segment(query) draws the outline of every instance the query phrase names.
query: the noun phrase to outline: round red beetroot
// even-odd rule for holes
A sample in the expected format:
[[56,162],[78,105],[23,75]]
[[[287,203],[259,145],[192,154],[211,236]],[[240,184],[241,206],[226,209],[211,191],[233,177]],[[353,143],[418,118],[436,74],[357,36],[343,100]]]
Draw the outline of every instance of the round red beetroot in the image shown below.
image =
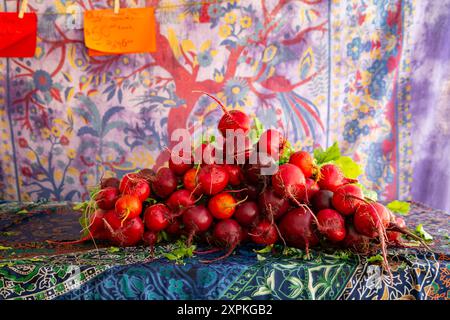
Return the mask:
[[319,211],[317,215],[317,219],[319,223],[319,231],[326,236],[326,238],[333,242],[337,242],[341,241],[345,238],[346,234],[345,221],[343,217],[336,211],[332,209],[325,209],[320,211]]
[[318,185],[313,179],[307,178],[304,185],[300,185],[299,199],[309,204],[312,198],[320,189]]
[[315,166],[313,157],[307,152],[305,151],[299,151],[294,153],[290,155],[289,163],[295,165],[301,169],[305,177],[306,178],[310,178],[313,174],[316,166]]
[[202,205],[191,207],[184,212],[182,217],[184,226],[185,226],[187,231],[192,232],[203,232],[207,231],[213,222],[213,218],[207,208]]
[[214,195],[224,190],[228,183],[229,179],[229,175],[227,170],[222,166],[212,164],[214,165],[206,165],[200,169],[197,177],[198,181],[201,185],[202,190],[204,194],[210,195]]
[[141,202],[145,201],[151,194],[150,187],[147,181],[138,174],[134,173],[131,173],[124,176],[119,187],[120,192],[124,195],[133,195],[138,197]]
[[321,189],[325,189],[334,192],[338,189],[337,188],[345,184],[358,182],[357,180],[351,179],[346,178],[340,168],[333,164],[325,164],[320,168],[318,184]]
[[379,236],[379,231],[383,231],[389,225],[390,221],[390,216],[388,210],[382,205],[378,203],[374,202],[372,203],[364,203],[359,206],[358,207],[354,215],[354,219],[353,220],[356,231],[370,238],[374,238]]
[[107,187],[105,188],[100,190],[96,197],[95,197],[97,205],[100,209],[106,210],[110,210],[115,208],[115,204],[119,196],[119,191],[117,188],[113,187]]
[[233,248],[237,246],[241,241],[244,237],[242,228],[235,220],[231,219],[226,219],[218,222],[214,227],[213,233],[213,237],[219,246],[229,248]]
[[357,186],[353,184],[348,184],[337,188],[333,195],[332,200],[333,207],[342,214],[346,216],[354,214],[358,206],[364,202],[356,198],[362,199],[363,195],[361,189]]
[[108,187],[119,188],[120,180],[114,177],[109,177],[111,178],[102,178],[100,183],[101,189],[107,188]]
[[138,197],[133,195],[124,195],[120,197],[119,197],[115,205],[115,211],[119,218],[123,220],[132,218],[137,217],[141,214],[142,210],[142,203]]
[[271,245],[277,242],[278,238],[278,233],[274,224],[268,221],[260,221],[250,232],[251,239],[254,243],[264,245]]
[[307,253],[309,252],[309,248],[314,246],[319,243],[319,239],[315,233],[313,227],[313,219],[310,212],[303,207],[290,210],[282,219],[279,225],[279,227],[281,234],[287,243],[289,245],[298,248],[302,249],[306,249]]
[[269,129],[262,133],[258,142],[258,151],[266,154],[270,156],[277,161],[283,153],[286,146],[287,141],[283,135],[283,134],[278,131],[274,129]]
[[225,113],[219,121],[218,128],[224,138],[228,129],[234,131],[241,129],[245,135],[250,129],[250,120],[248,116],[244,112],[237,110],[232,110],[228,111],[224,109]]
[[353,224],[348,224],[346,230],[346,235],[343,241],[342,242],[343,247],[346,248],[351,248],[359,252],[367,252],[369,248],[370,244],[370,239],[367,237],[357,232],[354,227]]
[[151,184],[152,180],[153,181],[155,174],[155,173],[152,169],[146,168],[143,169],[139,170],[138,174],[140,178],[141,178],[148,182],[147,183]]
[[243,172],[241,167],[237,165],[232,165],[226,164],[224,166],[227,171],[229,176],[229,180],[228,183],[232,186],[238,186],[241,184],[244,177],[243,176]]
[[211,213],[215,218],[220,219],[229,219],[234,213],[236,209],[237,203],[235,199],[231,194],[226,192],[222,192],[213,196],[208,203],[208,208]]
[[305,188],[305,178],[302,172],[298,167],[288,163],[279,166],[278,170],[272,177],[272,186],[276,194],[285,198],[294,199],[298,201],[302,201],[304,196]]
[[176,213],[179,213],[192,206],[195,204],[195,200],[191,194],[191,192],[185,189],[181,189],[176,191],[167,199],[166,204],[170,209]]
[[168,234],[175,235],[177,235],[181,234],[182,229],[181,226],[180,218],[176,219],[172,219],[169,223],[165,230]]
[[146,245],[153,247],[157,242],[158,238],[158,234],[157,232],[149,231],[145,231],[143,235],[142,239]]
[[89,231],[92,236],[97,239],[98,239],[97,235],[101,234],[105,229],[104,222],[103,220],[107,211],[101,210],[102,209],[97,209],[91,217],[90,220],[89,227]]
[[104,225],[106,226],[106,230],[110,230],[111,227],[114,230],[118,229],[123,223],[123,222],[115,211],[116,210],[110,210],[106,212],[105,213],[103,217],[104,221]]
[[255,201],[257,200],[260,193],[261,188],[260,186],[250,185],[246,185],[245,188],[244,188],[238,192],[235,193],[235,197],[240,201],[241,200],[247,199],[245,200]]
[[315,212],[325,209],[333,208],[332,206],[332,202],[333,192],[328,190],[320,190],[312,197],[311,202]]
[[[402,233],[394,231],[386,231],[387,238],[389,243],[391,244],[400,245],[402,242]],[[404,229],[406,228],[406,224],[404,219],[400,217],[395,217],[395,222],[398,227],[402,229]]]
[[275,221],[280,218],[289,210],[290,205],[288,199],[283,197],[278,196],[272,188],[266,188],[259,196],[258,201],[259,207],[263,215],[269,219],[272,215]]
[[183,179],[183,184],[184,188],[195,194],[193,195],[199,196],[203,193],[202,189],[198,182],[197,178],[199,170],[196,168],[191,168],[184,174]]
[[110,237],[113,243],[119,246],[123,247],[134,246],[138,244],[142,239],[144,232],[144,225],[142,221],[139,217],[135,217],[125,221],[122,226],[112,232]]
[[156,232],[163,230],[169,225],[169,220],[171,216],[171,213],[169,209],[166,205],[159,203],[160,204],[155,204],[147,208],[144,213],[144,220],[145,226],[148,230]]
[[259,208],[256,202],[250,201],[246,201],[246,202],[239,204],[236,208],[236,210],[234,214],[234,218],[241,226],[248,227],[253,225],[257,220],[259,216],[260,212]]
[[153,190],[156,195],[162,198],[166,198],[172,194],[177,188],[177,179],[175,175],[170,168],[166,167],[161,167],[157,172],[153,180],[152,185]]
[[126,188],[129,188],[133,186],[133,184],[137,182],[142,180],[142,177],[137,173],[129,173],[125,175],[124,175],[121,180],[120,182],[119,189],[122,194]]
[[180,176],[182,175],[193,166],[194,162],[194,160],[191,154],[190,153],[185,155],[184,150],[179,150],[181,151],[177,155],[172,152],[170,157],[169,160],[169,167],[175,174]]

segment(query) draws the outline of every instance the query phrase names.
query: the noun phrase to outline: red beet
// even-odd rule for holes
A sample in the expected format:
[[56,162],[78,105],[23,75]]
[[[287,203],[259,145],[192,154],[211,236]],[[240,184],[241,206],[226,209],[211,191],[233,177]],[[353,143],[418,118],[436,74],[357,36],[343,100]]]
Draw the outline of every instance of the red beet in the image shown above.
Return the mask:
[[272,185],[275,192],[277,195],[294,200],[295,202],[302,201],[304,196],[305,184],[305,178],[302,172],[298,167],[288,163],[279,166],[278,170],[272,177]]
[[138,197],[141,202],[145,201],[151,194],[150,187],[146,180],[140,177],[139,174],[131,173],[124,176],[119,187],[120,192],[124,195],[133,195]]
[[234,218],[241,226],[248,227],[252,226],[257,220],[259,216],[260,212],[259,208],[256,202],[251,201],[247,201],[243,203],[242,203],[236,207],[236,210],[234,214]]
[[288,245],[298,248],[302,249],[306,249],[306,253],[309,254],[309,248],[314,246],[318,244],[319,240],[313,228],[313,218],[311,214],[308,210],[303,207],[301,207],[290,211],[284,216],[279,225],[279,228],[282,236]]
[[105,210],[109,210],[114,209],[115,205],[116,202],[119,196],[119,192],[118,188],[112,187],[106,187],[103,189],[101,189],[95,198],[96,200],[97,206],[101,209]]
[[229,256],[239,244],[245,236],[243,234],[243,229],[235,220],[231,219],[220,220],[214,227],[213,234],[213,240],[216,244],[218,246],[222,248],[227,248],[228,250],[226,254],[218,258],[211,260],[204,260],[201,262],[207,263],[211,263],[225,258]]
[[295,165],[301,169],[305,177],[306,178],[310,178],[313,174],[316,169],[316,164],[315,166],[313,157],[307,152],[305,151],[299,151],[294,153],[290,155],[289,163]]
[[363,196],[361,189],[357,186],[353,184],[346,184],[336,189],[333,195],[332,200],[333,207],[342,214],[346,216],[351,215],[356,211],[357,207],[363,203],[360,199],[364,197]]
[[197,196],[200,196],[203,192],[200,184],[199,184],[197,176],[199,171],[197,168],[191,168],[184,174],[183,179],[183,184],[184,188],[188,190]]
[[324,209],[329,209],[333,208],[332,203],[333,192],[328,190],[320,190],[311,198],[311,203],[315,211],[317,212]]
[[283,134],[278,131],[274,129],[269,129],[262,133],[258,142],[258,151],[266,154],[270,156],[277,161],[283,153],[286,146],[287,141],[283,135]]
[[104,218],[103,216],[105,222],[106,221],[105,225],[108,225],[114,229],[118,229],[123,223],[121,218],[119,216],[115,211],[116,210],[110,210],[106,212],[105,211]]
[[232,165],[226,164],[224,166],[227,171],[229,176],[229,180],[228,183],[232,186],[238,186],[242,183],[243,179],[243,172],[240,166],[236,165]]
[[254,243],[264,245],[271,245],[277,242],[278,238],[278,233],[275,225],[268,221],[264,220],[260,222],[259,222],[250,232],[251,239]]
[[368,252],[368,250],[370,246],[370,239],[367,237],[357,232],[352,224],[348,224],[346,230],[346,235],[343,241],[342,242],[343,247],[347,248],[351,248],[359,252],[363,253]]
[[114,177],[109,177],[111,178],[102,178],[100,184],[101,189],[104,189],[110,187],[115,188],[119,188],[120,182],[120,180]]
[[301,192],[299,192],[299,199],[304,202],[309,203],[311,203],[310,202],[312,198],[320,189],[318,185],[313,179],[307,178],[305,181],[305,185],[300,185]]
[[325,209],[318,212],[317,218],[319,225],[318,227],[320,232],[325,235],[326,238],[333,242],[337,242],[341,241],[345,238],[346,234],[345,221],[343,217],[336,211],[332,209]]
[[359,205],[354,215],[354,224],[356,231],[370,238],[375,238],[380,236],[380,230],[384,237],[384,232],[390,221],[390,216],[387,209],[382,205],[378,203],[374,202],[372,203],[364,203]]
[[[395,245],[401,245],[402,243],[402,234],[401,232],[393,231],[387,230],[389,231],[386,231],[387,238],[389,243]],[[406,229],[407,227],[405,222],[403,218],[399,217],[395,217],[395,222],[398,227],[402,229]]]
[[215,218],[220,219],[229,219],[234,213],[236,209],[237,203],[234,197],[230,193],[226,192],[222,192],[213,196],[208,203],[208,208],[211,213]]
[[202,205],[197,205],[199,206],[194,206],[187,209],[183,214],[183,222],[186,229],[189,233],[187,242],[189,246],[190,245],[195,234],[200,232],[204,232],[208,230],[213,222],[213,218],[207,208]]
[[169,224],[165,230],[168,234],[175,235],[180,235],[182,230],[181,225],[180,218],[176,219],[172,219],[169,223]]
[[146,168],[143,169],[139,170],[138,174],[140,178],[141,178],[148,182],[147,183],[151,184],[152,180],[153,181],[155,174],[155,173],[152,169]]
[[191,194],[191,192],[185,189],[181,189],[176,191],[170,196],[166,202],[166,205],[177,215],[181,214],[185,211],[184,210],[194,205],[195,205],[195,200]]
[[335,165],[331,164],[325,164],[320,168],[318,184],[321,189],[331,190],[329,191],[335,192],[337,188],[345,184],[358,182],[356,181],[358,180],[345,178],[345,177],[340,168]]
[[272,188],[267,188],[259,195],[258,202],[261,213],[271,221],[273,215],[273,220],[277,220],[283,216],[289,209],[290,205],[288,199],[283,197],[278,196]]
[[190,231],[203,232],[208,230],[211,225],[213,221],[213,217],[212,216],[206,207],[202,205],[197,205],[199,206],[194,206],[186,210],[183,215],[183,222],[187,230]]
[[149,231],[145,231],[143,235],[142,239],[144,243],[152,248],[153,251],[153,248],[157,242],[158,238],[158,234],[157,232]]
[[118,216],[121,220],[131,219],[137,217],[141,214],[142,210],[142,203],[138,197],[133,195],[124,195],[119,197],[115,205],[115,211]]
[[138,244],[142,239],[144,232],[144,225],[142,221],[139,217],[134,217],[134,218],[126,220],[122,226],[117,229],[110,229],[111,235],[111,241],[115,244],[122,247],[134,246]]
[[218,193],[225,189],[227,185],[229,180],[229,176],[228,172],[224,166],[217,165],[213,164],[214,165],[206,165],[200,169],[197,177],[198,181],[201,184],[202,192],[208,195],[213,195]]
[[177,155],[172,152],[170,157],[169,160],[169,167],[171,171],[175,174],[180,176],[182,175],[192,167],[194,163],[194,159],[190,153],[185,155],[182,149],[180,151]]
[[235,195],[238,200],[242,200],[247,199],[245,200],[255,201],[257,200],[260,193],[260,187],[253,185],[246,185],[241,191],[236,193]]
[[144,222],[145,226],[148,230],[156,232],[164,230],[169,224],[169,220],[171,217],[171,213],[168,207],[162,203],[158,203],[151,206],[146,209],[144,213]]
[[229,130],[235,131],[240,129],[246,134],[250,129],[250,119],[244,112],[237,110],[232,110],[228,111],[222,103],[222,102],[215,97],[205,92],[202,92],[217,102],[222,109],[224,113],[218,124],[218,128],[224,137],[226,137],[226,131]]
[[153,180],[152,185],[153,190],[156,195],[162,198],[166,198],[172,194],[177,188],[177,179],[175,175],[170,168],[166,167],[161,167],[157,172]]

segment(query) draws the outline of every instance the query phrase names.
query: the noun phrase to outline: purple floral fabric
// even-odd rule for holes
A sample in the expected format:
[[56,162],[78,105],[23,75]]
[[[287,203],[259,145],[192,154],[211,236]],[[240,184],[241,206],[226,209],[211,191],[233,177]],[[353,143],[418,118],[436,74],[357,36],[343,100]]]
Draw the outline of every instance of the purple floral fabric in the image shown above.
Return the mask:
[[448,61],[450,61],[450,44],[446,31],[450,26],[450,1],[417,1],[417,7],[415,11],[415,19],[417,25],[414,31],[414,50],[411,89],[412,135],[414,143],[413,152],[413,172],[411,192],[413,198],[430,204],[437,208],[450,210],[450,102],[450,67]]

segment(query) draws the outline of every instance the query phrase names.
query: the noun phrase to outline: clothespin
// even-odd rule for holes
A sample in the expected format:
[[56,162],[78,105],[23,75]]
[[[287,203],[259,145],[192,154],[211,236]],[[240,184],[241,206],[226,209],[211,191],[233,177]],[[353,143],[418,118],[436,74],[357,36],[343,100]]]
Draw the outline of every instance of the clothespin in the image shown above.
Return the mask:
[[115,0],[114,5],[114,14],[119,14],[120,4],[120,0]]
[[21,19],[24,17],[24,14],[27,8],[28,2],[28,0],[23,0],[21,5],[18,17]]

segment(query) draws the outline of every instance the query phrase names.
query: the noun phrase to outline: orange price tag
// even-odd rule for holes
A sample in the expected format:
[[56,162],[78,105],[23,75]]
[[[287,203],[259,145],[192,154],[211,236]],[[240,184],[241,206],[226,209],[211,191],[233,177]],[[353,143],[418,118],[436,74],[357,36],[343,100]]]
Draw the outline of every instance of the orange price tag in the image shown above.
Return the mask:
[[84,28],[85,44],[88,49],[88,54],[91,56],[112,55],[117,54],[156,52],[156,42],[155,23],[154,8],[124,8],[116,15],[112,9],[96,10],[86,11],[84,14]]

